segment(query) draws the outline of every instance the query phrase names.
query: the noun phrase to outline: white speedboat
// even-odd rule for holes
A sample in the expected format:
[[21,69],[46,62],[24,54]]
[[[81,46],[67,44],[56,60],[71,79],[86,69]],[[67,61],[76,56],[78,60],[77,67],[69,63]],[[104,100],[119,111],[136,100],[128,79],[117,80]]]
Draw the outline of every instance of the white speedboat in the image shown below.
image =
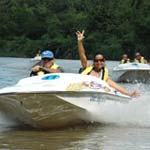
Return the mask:
[[90,113],[97,107],[100,109],[106,105],[112,104],[116,106],[116,103],[128,103],[131,99],[131,98],[120,93],[111,88],[103,81],[93,76],[69,73],[56,73],[52,74],[48,74],[41,76],[37,76],[25,78],[19,81],[16,85],[9,87],[4,88],[0,90],[0,111],[4,113],[8,117],[15,120],[19,121],[37,128],[55,128],[78,124],[79,123],[95,121],[90,117]]
[[36,56],[33,58],[31,58],[31,61],[40,61],[41,60],[41,56]]
[[115,76],[114,80],[121,82],[143,82],[145,83],[150,82],[150,65],[148,64],[137,63],[133,62],[133,63],[120,64],[116,67],[113,68],[114,78]]

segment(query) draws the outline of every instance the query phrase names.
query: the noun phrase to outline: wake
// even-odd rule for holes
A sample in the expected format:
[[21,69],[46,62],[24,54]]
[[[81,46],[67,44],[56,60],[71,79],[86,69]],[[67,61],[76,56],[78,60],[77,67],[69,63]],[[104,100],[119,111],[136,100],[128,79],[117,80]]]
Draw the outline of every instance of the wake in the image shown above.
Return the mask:
[[144,93],[143,95],[138,98],[133,99],[133,100],[126,104],[122,103],[106,104],[101,107],[97,107],[95,110],[91,110],[90,112],[91,116],[92,119],[98,122],[108,124],[114,124],[124,126],[133,126],[146,127],[150,127],[150,108],[149,93]]

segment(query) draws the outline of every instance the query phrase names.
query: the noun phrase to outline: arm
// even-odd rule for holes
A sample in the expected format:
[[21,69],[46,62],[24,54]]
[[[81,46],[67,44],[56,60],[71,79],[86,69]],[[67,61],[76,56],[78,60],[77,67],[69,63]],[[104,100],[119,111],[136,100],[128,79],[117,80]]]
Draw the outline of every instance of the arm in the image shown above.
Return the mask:
[[107,83],[116,90],[125,95],[132,96],[130,97],[135,97],[139,96],[139,93],[135,92],[137,91],[129,92],[125,89],[109,78],[108,77]]
[[35,65],[37,66],[32,67],[32,71],[35,72],[41,71],[40,70],[40,65]]
[[40,69],[45,72],[50,73],[60,73],[61,71],[59,67],[57,69],[53,69],[40,66]]
[[59,67],[56,69],[47,68],[42,66],[36,65],[38,66],[34,66],[32,69],[32,72],[45,71],[43,72],[50,73],[57,73],[61,72],[61,71]]
[[82,42],[84,38],[84,31],[83,29],[82,33],[79,31],[76,32],[78,43],[78,49],[81,63],[83,68],[86,68],[88,66],[86,54],[85,56],[85,50],[83,44],[83,42]]

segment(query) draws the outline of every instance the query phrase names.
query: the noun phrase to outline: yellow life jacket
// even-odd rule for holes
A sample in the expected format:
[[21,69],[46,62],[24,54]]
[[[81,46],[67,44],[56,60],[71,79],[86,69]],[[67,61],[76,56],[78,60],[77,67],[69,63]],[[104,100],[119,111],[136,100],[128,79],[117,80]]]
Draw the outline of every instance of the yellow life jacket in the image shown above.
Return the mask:
[[[59,66],[58,65],[54,63],[50,68],[51,69],[57,69]],[[38,73],[37,71],[37,75],[43,75],[47,73],[43,71],[39,71]]]
[[139,60],[135,58],[134,61],[135,62],[140,63],[144,63],[145,61],[144,57],[140,57],[142,58]]
[[[102,78],[101,79],[105,81],[107,81],[108,77],[108,69],[105,67],[103,67],[102,70]],[[89,73],[93,70],[94,66],[90,66],[88,67],[81,72],[81,74],[86,75],[91,74]]]
[[130,59],[124,60],[123,58],[120,63],[122,64],[129,63],[130,63]]

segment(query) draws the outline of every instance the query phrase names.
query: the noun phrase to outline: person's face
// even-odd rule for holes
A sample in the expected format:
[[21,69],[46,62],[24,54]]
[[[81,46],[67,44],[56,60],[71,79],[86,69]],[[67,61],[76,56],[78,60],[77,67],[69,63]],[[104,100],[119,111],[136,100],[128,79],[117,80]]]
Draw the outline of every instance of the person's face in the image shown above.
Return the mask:
[[102,55],[99,54],[95,56],[94,61],[94,67],[97,69],[101,69],[103,67],[105,63],[105,59],[104,59],[103,55]]
[[125,60],[129,58],[128,57],[127,55],[123,55],[123,59]]
[[44,58],[42,59],[43,63],[43,66],[47,68],[51,67],[51,66],[53,63],[54,59],[52,58],[53,59],[48,58]]
[[140,60],[141,59],[141,55],[139,54],[137,54],[136,57],[136,59]]

